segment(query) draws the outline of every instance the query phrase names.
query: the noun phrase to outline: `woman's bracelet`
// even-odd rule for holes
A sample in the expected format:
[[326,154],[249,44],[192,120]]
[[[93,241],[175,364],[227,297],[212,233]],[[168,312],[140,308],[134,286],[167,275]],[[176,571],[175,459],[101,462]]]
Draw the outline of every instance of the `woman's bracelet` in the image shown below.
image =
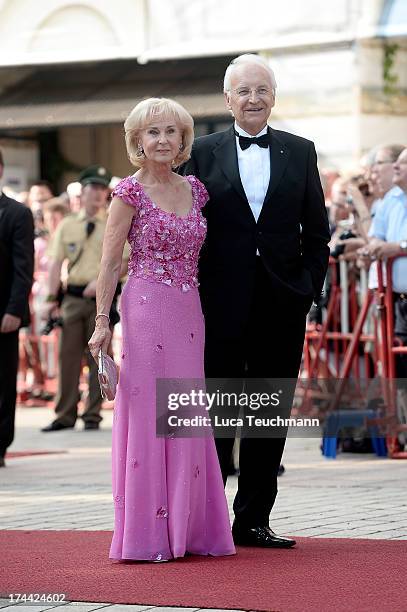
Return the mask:
[[107,318],[109,324],[110,322],[110,318],[107,314],[103,313],[98,313],[95,317],[95,322],[97,322],[97,320],[99,317],[103,317]]

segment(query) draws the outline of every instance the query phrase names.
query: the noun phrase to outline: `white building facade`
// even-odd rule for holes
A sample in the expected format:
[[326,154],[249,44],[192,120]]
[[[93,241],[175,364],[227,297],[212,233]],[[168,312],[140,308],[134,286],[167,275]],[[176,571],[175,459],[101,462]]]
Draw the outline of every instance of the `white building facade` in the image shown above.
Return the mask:
[[251,5],[242,0],[92,0],[71,3],[61,0],[45,0],[38,4],[30,0],[0,0],[0,144],[17,183],[24,184],[46,173],[47,154],[55,156],[61,163],[55,174],[61,181],[73,178],[78,169],[89,163],[105,163],[117,175],[130,171],[124,149],[122,126],[125,116],[141,98],[152,95],[165,95],[176,98],[188,108],[196,120],[198,134],[224,128],[230,121],[221,92],[223,72],[231,58],[243,52],[262,53],[270,62],[278,79],[277,102],[269,121],[272,126],[290,131],[314,140],[319,154],[320,165],[342,169],[355,165],[362,154],[376,144],[407,141],[407,2],[403,0],[337,0],[333,2],[292,0],[282,3],[275,0],[258,0]]

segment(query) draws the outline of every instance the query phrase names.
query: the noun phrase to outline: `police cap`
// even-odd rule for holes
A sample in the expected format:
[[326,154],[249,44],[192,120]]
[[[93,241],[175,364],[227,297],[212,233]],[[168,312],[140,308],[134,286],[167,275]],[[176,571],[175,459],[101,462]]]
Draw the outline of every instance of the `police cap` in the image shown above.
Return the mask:
[[97,165],[92,165],[82,171],[78,177],[78,181],[84,186],[88,184],[99,184],[108,187],[110,183],[112,176],[111,174],[105,167]]

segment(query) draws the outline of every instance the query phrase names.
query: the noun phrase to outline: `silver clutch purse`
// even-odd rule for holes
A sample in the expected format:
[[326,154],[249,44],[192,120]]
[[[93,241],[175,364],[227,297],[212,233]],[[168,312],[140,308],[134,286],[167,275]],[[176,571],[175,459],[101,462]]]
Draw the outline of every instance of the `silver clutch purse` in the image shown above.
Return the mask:
[[100,350],[98,356],[98,378],[102,397],[107,400],[111,401],[115,399],[118,376],[117,367],[113,359]]

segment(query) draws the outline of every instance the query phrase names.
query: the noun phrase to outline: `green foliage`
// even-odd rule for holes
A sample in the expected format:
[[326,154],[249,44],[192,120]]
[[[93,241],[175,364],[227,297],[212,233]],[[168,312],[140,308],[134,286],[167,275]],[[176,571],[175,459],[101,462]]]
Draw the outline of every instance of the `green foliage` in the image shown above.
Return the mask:
[[395,61],[396,55],[399,48],[399,45],[395,43],[394,44],[385,42],[383,52],[383,64],[382,69],[383,83],[383,91],[385,95],[392,95],[398,93],[397,85],[398,79],[398,75],[393,72]]

